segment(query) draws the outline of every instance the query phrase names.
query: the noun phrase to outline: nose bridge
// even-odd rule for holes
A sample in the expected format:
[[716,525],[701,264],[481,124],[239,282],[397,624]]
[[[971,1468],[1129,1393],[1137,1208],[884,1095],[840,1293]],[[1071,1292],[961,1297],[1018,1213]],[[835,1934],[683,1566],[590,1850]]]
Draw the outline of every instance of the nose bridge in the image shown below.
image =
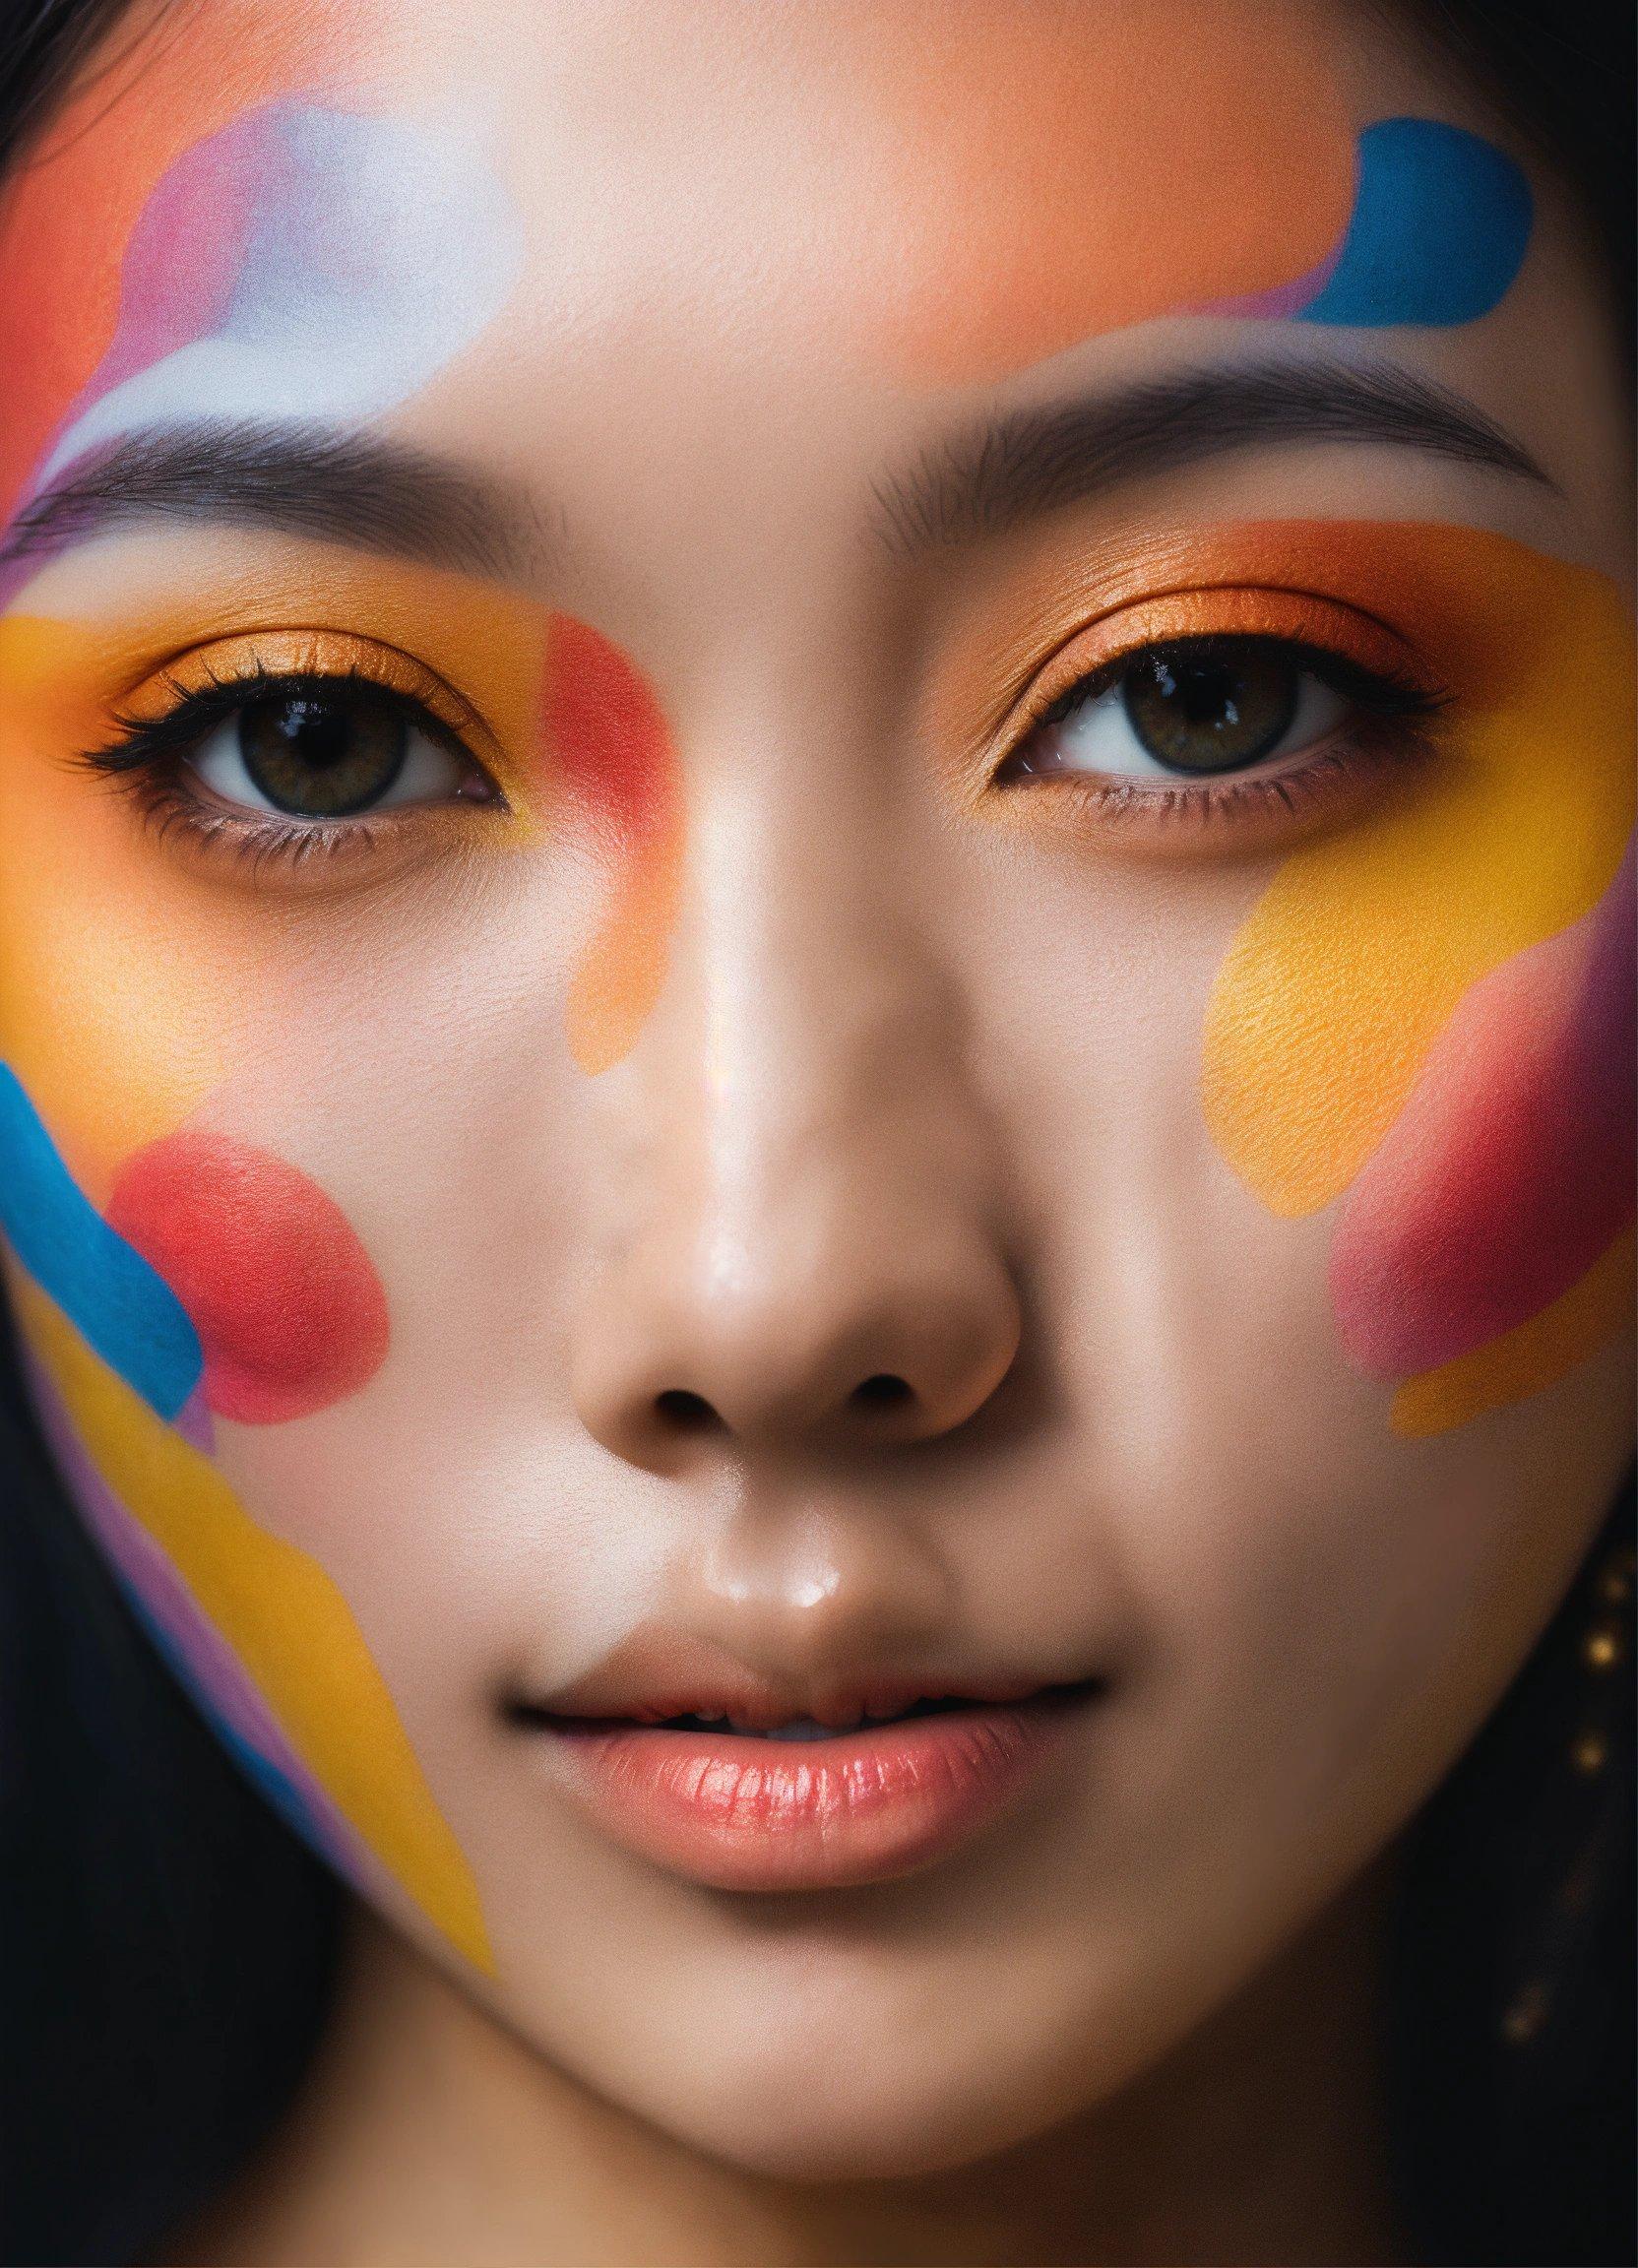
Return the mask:
[[742,1446],[833,1437],[914,1440],[946,1430],[979,1408],[1012,1362],[1019,1309],[1000,1244],[993,1156],[983,1116],[964,1075],[964,1001],[920,885],[937,830],[868,762],[797,763],[785,745],[759,762],[704,765],[692,785],[683,912],[664,998],[630,1064],[624,1099],[639,1120],[611,1235],[576,1336],[576,1390],[584,1421],[610,1448],[651,1469],[675,1463],[683,1436],[724,1429]]

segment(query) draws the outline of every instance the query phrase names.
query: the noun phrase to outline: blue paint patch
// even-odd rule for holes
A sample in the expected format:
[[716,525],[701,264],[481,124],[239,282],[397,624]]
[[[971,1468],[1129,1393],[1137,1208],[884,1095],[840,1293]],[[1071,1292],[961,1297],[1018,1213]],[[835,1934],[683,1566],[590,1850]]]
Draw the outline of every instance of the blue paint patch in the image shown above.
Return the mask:
[[0,1063],[0,1227],[22,1266],[67,1316],[94,1351],[166,1421],[174,1419],[200,1380],[204,1358],[198,1335],[180,1301],[152,1265],[104,1222],[73,1179],[26,1092],[10,1068]]
[[1532,193],[1519,165],[1494,145],[1459,127],[1436,121],[1402,116],[1378,121],[1361,131],[1358,144],[1358,180],[1354,205],[1337,267],[1298,319],[1314,323],[1365,327],[1457,325],[1479,318],[1497,305],[1518,275],[1529,243],[1534,216]]

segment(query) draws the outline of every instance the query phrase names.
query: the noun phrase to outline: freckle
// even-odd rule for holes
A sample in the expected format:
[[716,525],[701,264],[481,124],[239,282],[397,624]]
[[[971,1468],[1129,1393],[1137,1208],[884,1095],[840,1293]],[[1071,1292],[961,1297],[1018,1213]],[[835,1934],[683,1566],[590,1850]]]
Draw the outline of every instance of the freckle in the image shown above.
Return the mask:
[[192,1320],[205,1354],[204,1390],[212,1411],[246,1424],[278,1422],[319,1411],[365,1385],[386,1357],[390,1331],[384,1292],[363,1246],[339,1206],[307,1174],[264,1150],[218,1133],[195,1130],[176,1133],[138,1153],[121,1171],[110,1197],[105,1219],[166,1280]]

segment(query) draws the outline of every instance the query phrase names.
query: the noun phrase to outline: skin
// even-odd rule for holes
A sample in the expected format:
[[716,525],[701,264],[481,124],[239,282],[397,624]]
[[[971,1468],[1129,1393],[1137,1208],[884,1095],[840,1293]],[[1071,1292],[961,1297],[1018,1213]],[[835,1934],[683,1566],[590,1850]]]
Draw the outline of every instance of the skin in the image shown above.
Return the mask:
[[[1529,161],[1529,250],[1487,312],[1363,329],[1303,319],[1348,226],[1357,131],[1407,115],[1508,141],[1410,41],[1349,8],[1040,6],[802,10],[401,5],[384,14],[202,0],[139,42],[13,194],[0,241],[11,522],[89,452],[181,410],[290,414],[411,443],[523,499],[489,571],[220,517],[128,522],[22,556],[0,616],[0,1040],[82,1229],[100,1215],[182,1310],[175,1371],[121,1372],[44,1199],[11,1234],[11,1287],[48,1423],[92,1527],[250,1768],[363,1895],[360,1946],[332,2048],[281,2152],[197,2244],[209,2259],[948,2259],[958,2230],[998,2260],[1401,2258],[1384,2196],[1367,2014],[1393,1844],[1502,1694],[1580,1562],[1629,1452],[1620,1131],[1598,1102],[1602,1040],[1631,1010],[1603,946],[1627,835],[1624,419],[1601,281],[1560,191]],[[786,1685],[973,1656],[1109,1684],[1038,1796],[937,1865],[866,1888],[789,1897],[711,1891],[628,1854],[566,1800],[501,1704],[559,1691],[654,1621]],[[1116,811],[1072,781],[996,785],[1020,724],[1111,652],[1194,628],[1312,638],[1370,667],[1415,663],[1446,699],[1415,759],[1352,749],[1327,797],[1172,823]],[[1451,388],[1540,462],[1545,481],[1405,445],[1291,435],[933,543],[882,540],[877,496],[991,415],[1261,354],[1384,362]],[[306,860],[223,855],[75,761],[131,715],[244,666],[369,671],[459,731],[503,800],[441,801]],[[96,215],[72,291],[20,288]],[[890,1413],[849,1399],[884,1371],[914,1389]],[[703,1397],[714,1426],[666,1423],[662,1393]],[[1484,1148],[1504,1064],[1508,1140]]]

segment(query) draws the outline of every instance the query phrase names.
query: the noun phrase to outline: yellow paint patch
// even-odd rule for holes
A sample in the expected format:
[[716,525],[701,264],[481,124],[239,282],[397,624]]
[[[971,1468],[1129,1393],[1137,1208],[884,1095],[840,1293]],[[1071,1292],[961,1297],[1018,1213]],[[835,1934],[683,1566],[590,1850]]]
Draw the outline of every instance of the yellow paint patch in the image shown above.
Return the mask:
[[86,683],[93,644],[78,626],[33,615],[0,618],[0,906],[4,911],[5,951],[0,954],[0,1047],[59,1136],[68,1166],[94,1202],[102,1203],[118,1161],[171,1130],[220,1079],[222,1017],[207,1012],[200,994],[207,962],[186,922],[166,918],[165,898],[136,861],[134,815],[73,769],[73,758],[110,737],[109,720]]
[[246,1514],[213,1465],[153,1413],[94,1353],[46,1295],[20,1278],[15,1292],[26,1336],[51,1376],[80,1438],[109,1487],[175,1565],[199,1606],[232,1650],[296,1751],[345,1818],[457,1950],[486,1973],[494,1963],[472,1878],[450,1829],[436,1806],[384,1682],[339,1589],[310,1556],[266,1533]]
[[1634,814],[1632,627],[1618,592],[1604,576],[1541,555],[1493,533],[1439,524],[1275,524],[1232,531],[1249,582],[1326,593],[1388,622],[1420,651],[1453,699],[1439,752],[1408,793],[1373,822],[1295,850],[1284,863],[1232,945],[1215,983],[1206,1024],[1203,1096],[1208,1126],[1228,1163],[1277,1214],[1294,1218],[1320,1209],[1343,1193],[1395,1120],[1435,1038],[1470,985],[1504,960],[1578,920],[1613,878]]

